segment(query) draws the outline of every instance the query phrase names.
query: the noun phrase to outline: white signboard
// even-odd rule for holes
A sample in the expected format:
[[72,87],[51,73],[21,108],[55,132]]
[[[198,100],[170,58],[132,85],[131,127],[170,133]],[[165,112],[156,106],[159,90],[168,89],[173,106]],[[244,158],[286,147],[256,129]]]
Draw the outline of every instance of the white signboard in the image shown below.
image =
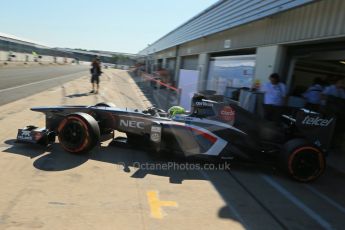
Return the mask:
[[191,100],[193,96],[197,91],[198,85],[199,71],[193,70],[189,70],[181,69],[179,75],[179,82],[178,87],[180,90],[180,106],[184,108],[189,111],[190,111],[191,107]]
[[227,40],[225,40],[224,43],[224,48],[231,48],[231,40],[229,39]]

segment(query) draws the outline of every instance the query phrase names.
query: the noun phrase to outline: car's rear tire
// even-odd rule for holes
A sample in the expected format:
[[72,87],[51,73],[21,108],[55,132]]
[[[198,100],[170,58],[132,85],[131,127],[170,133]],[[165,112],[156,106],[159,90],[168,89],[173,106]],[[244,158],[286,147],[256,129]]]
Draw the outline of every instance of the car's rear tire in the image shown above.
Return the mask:
[[100,130],[97,122],[91,115],[84,113],[74,113],[65,117],[60,123],[58,127],[58,138],[61,145],[64,150],[68,152],[76,154],[87,153],[96,146],[99,141],[100,137]]
[[292,139],[286,143],[283,147],[282,152],[282,161],[283,169],[294,179],[301,182],[309,182],[314,180],[321,176],[325,170],[326,164],[325,160],[324,153],[316,147],[304,139]]

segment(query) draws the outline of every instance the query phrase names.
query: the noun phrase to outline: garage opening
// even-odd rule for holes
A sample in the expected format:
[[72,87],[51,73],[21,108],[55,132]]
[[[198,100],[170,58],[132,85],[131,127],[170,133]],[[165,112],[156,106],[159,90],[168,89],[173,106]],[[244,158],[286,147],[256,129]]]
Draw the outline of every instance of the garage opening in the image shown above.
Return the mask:
[[328,56],[331,52],[323,53],[324,57],[315,57],[303,58],[297,59],[293,73],[292,78],[290,89],[291,94],[295,96],[299,96],[303,94],[313,83],[316,78],[321,79],[323,86],[325,87],[329,85],[335,84],[338,80],[345,79],[345,50],[338,52],[337,51],[338,57],[334,57]]
[[[345,47],[344,43],[338,44],[337,42],[332,44],[320,44],[318,49],[315,45],[310,47],[306,46],[299,50],[294,47],[294,51],[299,54],[292,58],[294,65],[290,75],[289,84],[290,99],[288,104],[298,107],[306,107],[321,113],[336,117],[337,120],[335,132],[333,136],[333,146],[345,149],[344,139],[345,141],[345,97]],[[319,96],[317,100],[319,104],[315,106],[309,101],[311,100],[308,96],[311,91],[315,96],[311,96],[312,100]],[[313,87],[317,84],[322,87]]]

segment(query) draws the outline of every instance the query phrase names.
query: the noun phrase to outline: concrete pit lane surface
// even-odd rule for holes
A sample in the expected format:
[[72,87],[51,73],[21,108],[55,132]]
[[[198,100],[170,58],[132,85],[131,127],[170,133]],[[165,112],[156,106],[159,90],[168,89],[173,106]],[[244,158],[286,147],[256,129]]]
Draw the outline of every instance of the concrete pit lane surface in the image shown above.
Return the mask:
[[[342,229],[345,224],[345,179],[344,174],[330,167],[320,179],[310,184],[298,183],[289,179],[278,170],[269,166],[241,163],[230,163],[230,169],[221,165],[206,165],[202,162],[187,162],[173,158],[159,159],[147,152],[106,142],[87,155],[74,155],[64,152],[58,143],[45,147],[15,143],[17,129],[30,124],[44,126],[44,115],[30,111],[30,107],[50,105],[93,105],[100,102],[109,101],[120,107],[137,108],[145,108],[150,105],[150,98],[138,86],[139,78],[132,77],[124,70],[106,69],[101,77],[100,94],[89,94],[90,85],[88,73],[72,81],[63,81],[53,87],[32,95],[1,106],[0,115],[0,182],[0,229],[141,229],[145,230],[164,229],[170,230],[233,229]],[[116,136],[124,136],[121,132]]]

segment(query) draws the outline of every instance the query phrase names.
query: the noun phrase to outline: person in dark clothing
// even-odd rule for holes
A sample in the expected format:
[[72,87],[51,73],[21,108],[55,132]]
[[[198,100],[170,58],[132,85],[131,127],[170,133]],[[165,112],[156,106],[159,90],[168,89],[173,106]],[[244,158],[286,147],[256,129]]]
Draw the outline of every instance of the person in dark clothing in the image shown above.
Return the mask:
[[[91,65],[92,67],[90,71],[91,71],[91,77],[92,91],[91,89],[90,93],[95,93],[96,95],[99,91],[99,81],[100,83],[99,77],[102,73],[100,63],[98,58],[97,58],[95,59],[94,59]],[[96,91],[95,89],[96,87]]]
[[307,101],[306,108],[315,111],[319,111],[322,100],[322,92],[324,89],[322,85],[323,85],[322,79],[320,78],[315,78],[313,83],[302,95]]
[[338,79],[335,84],[329,86],[324,89],[322,93],[323,97],[327,99],[328,96],[331,96],[343,99],[345,99],[345,91],[344,86],[345,88],[345,83],[343,79]]

